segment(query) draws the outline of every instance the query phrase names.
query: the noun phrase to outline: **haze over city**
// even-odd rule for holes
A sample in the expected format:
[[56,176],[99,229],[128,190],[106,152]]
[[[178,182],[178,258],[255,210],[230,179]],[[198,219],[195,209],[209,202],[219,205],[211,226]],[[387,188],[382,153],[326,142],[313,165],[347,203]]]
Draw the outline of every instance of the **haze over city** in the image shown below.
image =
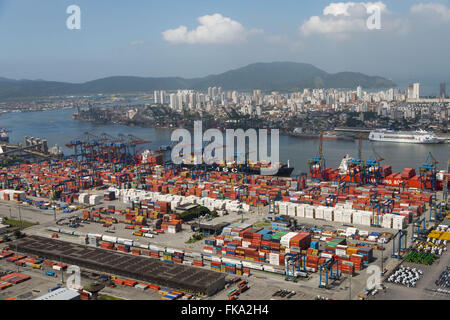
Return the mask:
[[[169,3],[152,1],[133,1],[125,3],[121,1],[96,2],[90,1],[45,1],[34,7],[34,1],[18,1],[0,0],[0,33],[3,43],[0,59],[2,63],[1,77],[16,79],[40,79],[73,82],[81,82],[115,75],[199,77],[222,72],[256,62],[289,61],[310,63],[328,72],[352,71],[387,77],[405,88],[408,82],[421,81],[423,94],[437,94],[439,82],[448,81],[450,45],[446,39],[450,26],[450,1],[387,1],[373,2],[287,1],[244,1],[173,1]],[[66,26],[66,8],[74,3],[81,8],[81,30],[68,30]],[[371,3],[381,7],[381,30],[369,30],[366,25],[368,16],[366,9]]]

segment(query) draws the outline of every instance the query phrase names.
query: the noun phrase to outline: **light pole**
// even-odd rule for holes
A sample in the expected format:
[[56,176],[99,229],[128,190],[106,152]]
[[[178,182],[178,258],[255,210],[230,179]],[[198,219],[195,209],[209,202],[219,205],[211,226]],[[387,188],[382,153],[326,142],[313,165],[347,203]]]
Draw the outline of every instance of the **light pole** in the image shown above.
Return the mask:
[[20,204],[18,206],[19,217],[20,223],[20,230],[24,229],[23,228],[23,224],[22,222]]
[[[16,241],[16,254],[18,255],[19,254],[18,250],[18,246]],[[19,273],[20,272],[19,268],[19,264],[17,264],[17,272]]]
[[[61,283],[64,283],[64,271],[62,266],[61,267]],[[59,255],[60,265],[62,265],[62,264],[61,259],[61,255]]]
[[349,300],[352,300],[352,292],[351,288],[352,284],[352,275],[350,272],[349,277]]

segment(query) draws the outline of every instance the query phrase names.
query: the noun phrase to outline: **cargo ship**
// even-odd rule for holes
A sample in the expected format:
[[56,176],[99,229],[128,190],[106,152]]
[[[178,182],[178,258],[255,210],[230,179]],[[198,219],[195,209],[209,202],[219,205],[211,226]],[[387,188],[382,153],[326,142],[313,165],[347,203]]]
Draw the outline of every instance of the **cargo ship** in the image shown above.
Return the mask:
[[[261,162],[260,161],[253,163],[247,160],[245,164],[241,164],[236,161],[230,162],[222,161],[207,165],[205,159],[202,159],[201,164],[195,164],[194,157],[195,159],[193,152],[191,155],[191,159],[182,163],[180,167],[190,170],[196,168],[208,171],[226,172],[233,173],[243,173],[249,175],[262,175],[262,169],[267,168],[271,168],[271,163]],[[290,166],[289,160],[287,164],[277,163],[278,167],[278,171],[272,176],[285,177],[290,177],[295,168]],[[172,149],[171,144],[166,146],[162,146],[155,152],[158,154],[164,154],[164,159],[170,159],[170,153]],[[163,162],[167,165],[173,165],[173,161],[167,160]]]
[[[214,171],[234,173],[243,173],[249,175],[262,175],[262,169],[266,168],[270,168],[270,164],[258,162],[256,163],[238,164],[235,162],[224,164],[225,163],[213,164],[208,165],[206,164],[196,165],[192,163],[184,163],[181,165],[182,167],[190,170],[197,167],[207,171]],[[272,176],[285,177],[290,177],[295,167],[290,167],[289,162],[288,164],[278,163],[279,168],[277,172]]]
[[[321,138],[319,133],[305,133],[302,128],[295,128],[292,133],[291,136],[299,138],[312,139],[317,139]],[[354,140],[354,137],[350,135],[341,135],[328,133],[324,133],[321,137],[325,140]]]
[[438,138],[433,132],[429,132],[424,130],[412,131],[396,131],[388,129],[376,129],[378,130],[371,131],[369,135],[369,141],[386,142],[402,143],[419,144],[435,144],[444,143],[445,139]]

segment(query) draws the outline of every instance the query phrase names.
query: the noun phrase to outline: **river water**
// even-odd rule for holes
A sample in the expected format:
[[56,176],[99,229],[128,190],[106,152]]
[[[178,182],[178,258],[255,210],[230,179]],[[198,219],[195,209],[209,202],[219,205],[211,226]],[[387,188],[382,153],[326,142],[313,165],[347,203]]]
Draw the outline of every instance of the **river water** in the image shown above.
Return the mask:
[[[77,111],[73,109],[60,109],[60,110],[20,113],[7,113],[0,115],[0,127],[10,130],[10,143],[23,143],[24,135],[48,139],[49,148],[58,143],[66,155],[71,154],[72,150],[65,147],[65,143],[80,137],[86,132],[96,135],[104,133],[116,136],[120,133],[127,135],[132,134],[146,140],[153,141],[145,147],[153,149],[170,143],[171,129],[129,127],[121,125],[104,125],[72,120],[72,114]],[[372,142],[364,140],[362,149],[363,159],[369,159],[372,154],[372,146],[374,146],[378,154],[386,160],[382,163],[392,165],[394,171],[400,171],[406,167],[419,168],[425,161],[428,153],[432,152],[434,157],[441,163],[437,166],[441,169],[446,169],[447,161],[450,157],[450,144],[433,145],[403,144]],[[319,139],[307,139],[285,136],[280,136],[280,160],[284,162],[289,161],[291,166],[295,167],[294,174],[307,171],[307,161],[318,153]],[[350,141],[324,140],[323,151],[327,167],[337,167],[345,154],[356,157],[358,152],[358,140]]]

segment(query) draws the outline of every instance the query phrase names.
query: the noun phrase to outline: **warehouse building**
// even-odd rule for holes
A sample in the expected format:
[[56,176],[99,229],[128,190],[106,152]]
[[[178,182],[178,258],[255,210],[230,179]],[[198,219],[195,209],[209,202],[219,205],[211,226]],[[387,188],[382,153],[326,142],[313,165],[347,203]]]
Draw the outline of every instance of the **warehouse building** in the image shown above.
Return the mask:
[[179,264],[172,264],[155,259],[86,246],[32,235],[22,239],[16,240],[12,247],[17,244],[17,250],[23,253],[36,255],[41,258],[59,261],[77,266],[141,281],[147,282],[161,286],[188,292],[211,295],[223,289],[225,285],[225,275],[211,271]]
[[60,288],[56,290],[48,293],[33,300],[80,300],[80,294],[75,290],[70,289],[66,288]]
[[210,224],[200,223],[200,224],[195,222],[191,224],[191,227],[192,231],[198,232],[202,233],[206,235],[218,235],[222,233],[224,227],[228,226],[230,224],[225,222],[224,222],[217,224]]

